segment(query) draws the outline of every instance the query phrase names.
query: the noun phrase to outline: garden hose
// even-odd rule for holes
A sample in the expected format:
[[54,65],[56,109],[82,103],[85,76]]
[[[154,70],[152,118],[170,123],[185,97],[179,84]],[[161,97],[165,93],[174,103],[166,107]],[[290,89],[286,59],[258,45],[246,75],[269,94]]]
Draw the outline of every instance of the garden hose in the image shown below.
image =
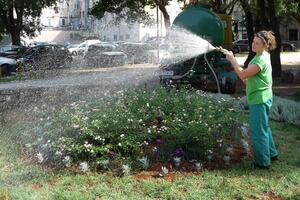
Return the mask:
[[187,76],[187,74],[188,76],[190,72],[191,73],[195,66],[197,59],[197,57],[195,57],[192,67],[189,69],[191,70],[189,70],[184,74],[180,76],[181,75],[173,76],[172,79],[176,79],[175,80],[183,78]]
[[[218,90],[218,93],[221,93],[219,82],[214,70],[213,69],[208,60],[207,59],[206,54],[205,52],[204,57],[205,60],[212,72],[216,81]],[[197,58],[196,56],[193,63],[193,64],[190,70],[189,70],[184,74],[180,76],[173,76],[172,79],[176,79],[175,80],[183,78],[187,76],[194,68],[196,64]],[[221,53],[223,49],[221,48],[214,48],[213,50],[221,51]],[[209,47],[208,48],[209,50]]]
[[219,84],[219,82],[215,73],[215,72],[207,59],[206,54],[205,52],[204,57],[204,58],[212,72],[215,78],[217,84],[218,90],[219,95],[221,92]]

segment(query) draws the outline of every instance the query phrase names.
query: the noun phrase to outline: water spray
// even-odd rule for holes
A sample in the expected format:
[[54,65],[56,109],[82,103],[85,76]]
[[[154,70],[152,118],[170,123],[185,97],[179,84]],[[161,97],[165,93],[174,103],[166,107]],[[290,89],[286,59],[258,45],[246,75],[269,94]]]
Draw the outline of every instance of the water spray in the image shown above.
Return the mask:
[[211,64],[208,60],[206,54],[213,51],[217,51],[221,52],[225,54],[227,50],[220,47],[215,47],[209,42],[205,39],[183,28],[179,27],[175,27],[169,31],[168,36],[172,48],[170,48],[170,55],[167,61],[170,63],[174,63],[181,62],[186,60],[193,59],[193,63],[190,69],[185,73],[181,75],[176,75],[171,78],[175,80],[181,79],[190,75],[195,67],[199,55],[203,55],[204,59],[211,71],[215,79],[218,89],[218,93],[221,93],[220,85],[216,74]]

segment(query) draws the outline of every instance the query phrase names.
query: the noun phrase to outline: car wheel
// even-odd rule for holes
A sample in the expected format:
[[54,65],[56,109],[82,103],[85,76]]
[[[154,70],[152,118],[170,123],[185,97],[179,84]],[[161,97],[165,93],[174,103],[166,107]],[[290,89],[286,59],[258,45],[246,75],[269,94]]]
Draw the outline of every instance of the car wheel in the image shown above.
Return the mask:
[[1,66],[1,76],[9,76],[12,74],[10,73],[14,71],[13,66],[6,64],[5,64]]
[[172,84],[172,80],[168,78],[164,78],[160,77],[160,84],[164,87],[170,87]]
[[240,52],[238,47],[233,47],[232,51],[234,52],[232,53],[236,53],[235,54]]
[[292,48],[288,46],[286,47],[285,48],[284,46],[283,51],[292,51]]

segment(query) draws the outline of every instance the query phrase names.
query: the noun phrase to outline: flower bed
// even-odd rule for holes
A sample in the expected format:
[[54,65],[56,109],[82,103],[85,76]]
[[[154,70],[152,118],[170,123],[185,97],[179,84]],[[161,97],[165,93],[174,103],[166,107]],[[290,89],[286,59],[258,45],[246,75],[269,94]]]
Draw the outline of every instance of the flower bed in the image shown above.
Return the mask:
[[90,170],[111,170],[119,174],[127,174],[132,170],[142,169],[146,170],[159,163],[162,176],[170,170],[192,169],[195,171],[200,170],[204,167],[208,168],[223,167],[240,161],[240,157],[246,155],[249,150],[247,128],[240,120],[243,113],[237,108],[235,100],[186,88],[180,90],[159,88],[151,91],[138,90],[125,92],[121,91],[113,95],[107,94],[105,99],[89,101],[79,101],[63,108],[51,115],[44,113],[40,120],[40,125],[32,131],[23,134],[24,140],[28,139],[25,145],[26,151],[31,153],[38,163],[75,168],[84,172]]

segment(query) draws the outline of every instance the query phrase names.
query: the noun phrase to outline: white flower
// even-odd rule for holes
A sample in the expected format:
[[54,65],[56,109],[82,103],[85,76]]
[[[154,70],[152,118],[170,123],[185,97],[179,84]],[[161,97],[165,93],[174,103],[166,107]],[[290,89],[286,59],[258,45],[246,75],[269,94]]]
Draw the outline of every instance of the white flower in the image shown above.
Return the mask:
[[71,165],[71,163],[72,161],[70,156],[65,156],[63,160],[63,162],[66,167],[70,167]]
[[241,133],[244,138],[248,138],[248,128],[244,126],[242,126],[241,129]]
[[92,148],[92,144],[90,144],[86,141],[84,145],[85,148],[89,150],[90,149]]
[[141,123],[144,121],[141,119],[140,118],[138,122]]
[[122,138],[126,135],[123,134],[121,134],[120,137]]
[[121,147],[123,145],[121,143],[117,143],[119,144],[117,145]]
[[216,141],[219,143],[222,143],[224,141],[221,139]]
[[202,163],[198,162],[196,162],[195,164],[195,168],[198,172],[199,171],[202,169]]
[[173,160],[176,167],[178,167],[180,165],[181,161],[181,157],[174,157]]
[[249,148],[249,144],[248,143],[245,139],[241,139],[241,143],[243,148],[244,148],[244,150],[248,152]]
[[109,167],[109,163],[110,164],[109,160],[104,160],[102,164],[103,164],[103,168],[106,169],[110,168]]
[[150,107],[149,103],[147,103],[146,106],[149,107]]
[[122,173],[125,175],[129,175],[129,172],[130,174],[131,169],[129,165],[122,165]]
[[79,128],[79,125],[75,124],[71,127],[75,128]]
[[139,162],[139,165],[144,169],[148,169],[149,167],[149,161],[147,157],[143,157],[136,160],[140,161]]
[[44,159],[43,154],[41,153],[37,153],[36,158],[37,156],[38,162],[39,163],[41,163],[39,164],[43,163]]
[[229,154],[233,154],[233,148],[229,146],[229,148],[228,146],[226,150]]
[[89,169],[89,167],[87,163],[85,162],[81,162],[83,163],[80,163],[79,167],[80,171],[84,173],[88,171]]
[[164,176],[167,174],[168,174],[169,171],[168,170],[166,167],[162,166],[161,169],[161,175]]
[[64,154],[60,151],[56,151],[55,154],[55,156],[60,157]]

